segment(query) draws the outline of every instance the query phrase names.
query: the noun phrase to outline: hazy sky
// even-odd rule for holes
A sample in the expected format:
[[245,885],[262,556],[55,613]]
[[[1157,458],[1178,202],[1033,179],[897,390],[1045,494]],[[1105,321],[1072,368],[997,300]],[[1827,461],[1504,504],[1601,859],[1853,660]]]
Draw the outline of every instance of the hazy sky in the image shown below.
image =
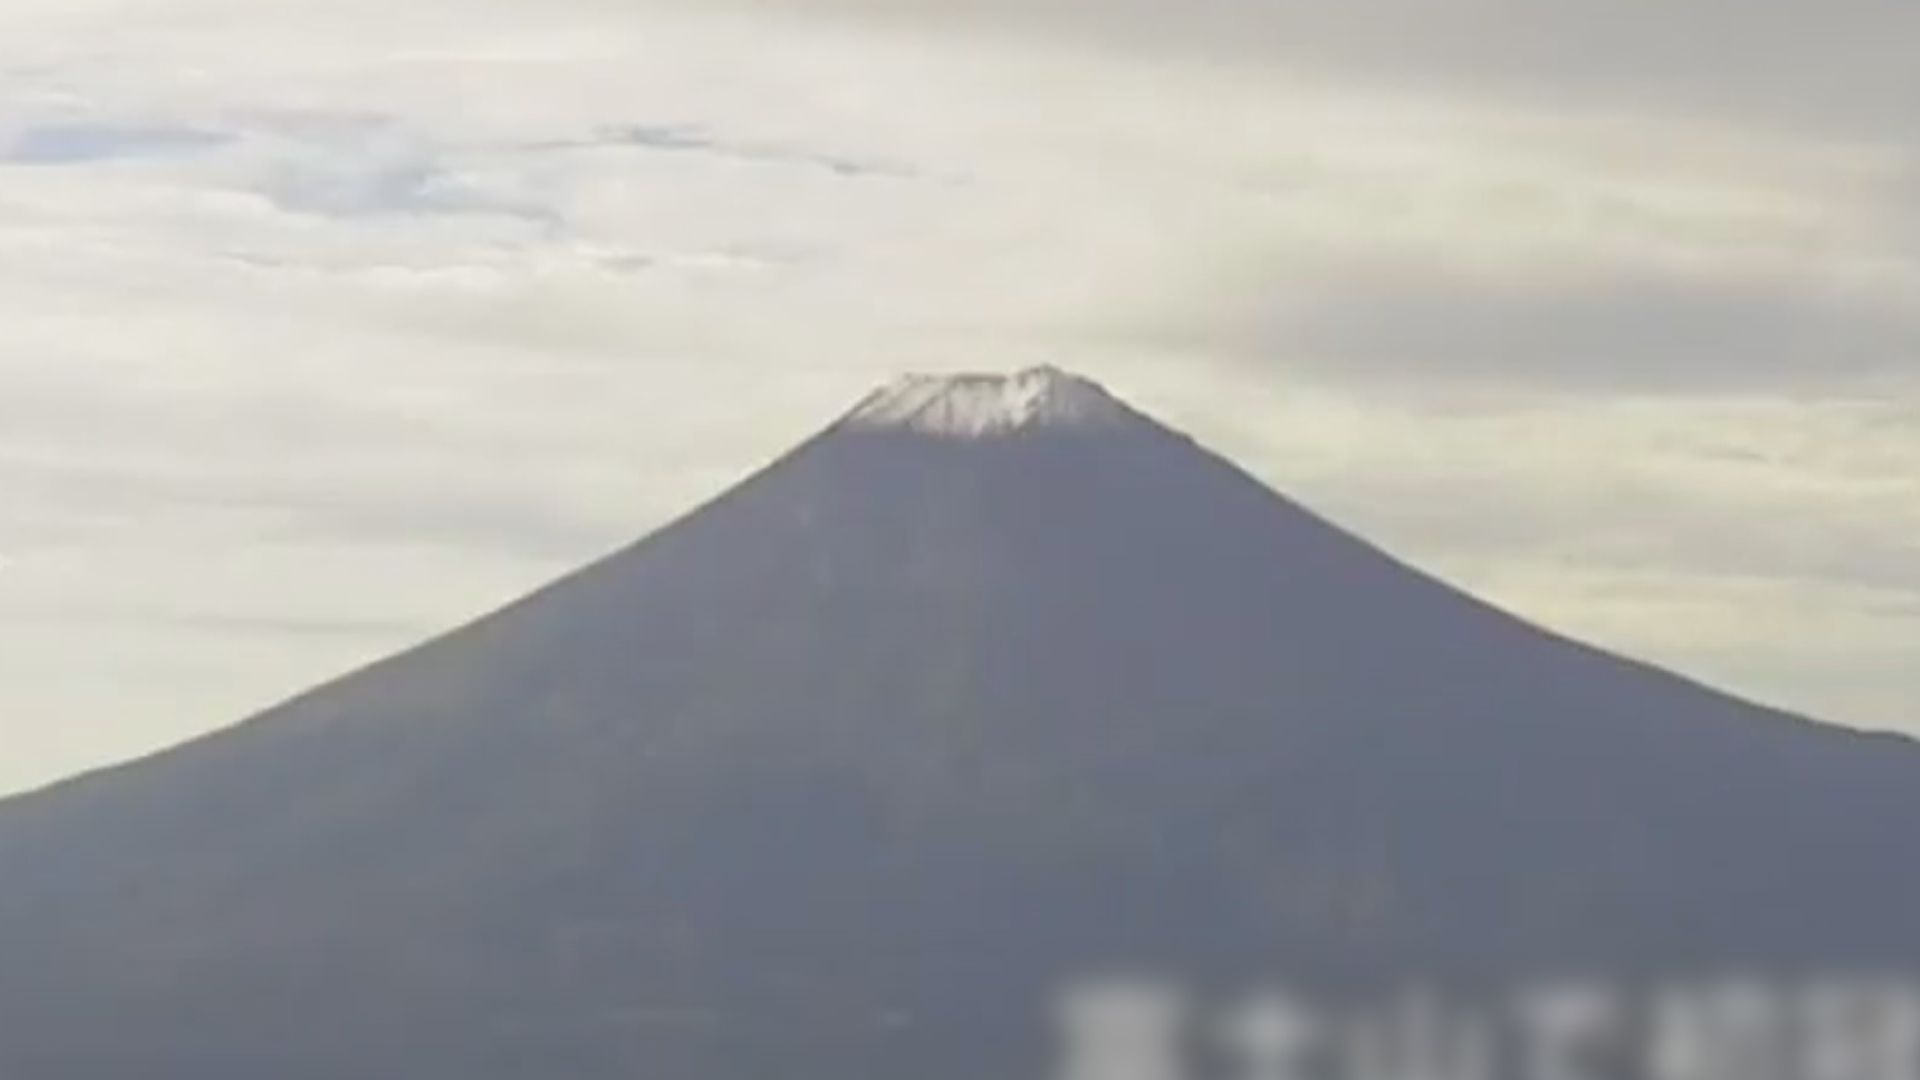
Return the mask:
[[1556,628],[1665,663],[1746,694],[1854,724],[1920,730],[1920,64],[1920,6],[1905,0],[738,0],[4,0],[0,24],[0,790],[177,742],[475,614],[654,526],[805,436],[896,371],[1058,364],[1087,373],[1390,549]]

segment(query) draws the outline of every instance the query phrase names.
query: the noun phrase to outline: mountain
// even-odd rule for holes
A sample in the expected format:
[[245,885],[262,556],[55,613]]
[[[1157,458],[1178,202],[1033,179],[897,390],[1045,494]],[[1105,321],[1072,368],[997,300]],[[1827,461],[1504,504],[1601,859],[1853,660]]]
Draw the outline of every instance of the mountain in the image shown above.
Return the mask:
[[1044,368],[1016,375],[910,379],[876,394],[828,430],[687,518],[481,621],[170,753],[0,805],[0,1076],[12,1080],[612,1080],[824,1080],[856,1077],[967,1080],[1035,1075],[1045,997],[1063,978],[1125,964],[1211,983],[1268,975],[1350,981],[1409,971],[1482,979],[1549,973],[1829,968],[1920,961],[1920,871],[1909,833],[1920,816],[1920,755],[1909,741],[1817,726],[1543,632],[1400,564],[1078,378]]

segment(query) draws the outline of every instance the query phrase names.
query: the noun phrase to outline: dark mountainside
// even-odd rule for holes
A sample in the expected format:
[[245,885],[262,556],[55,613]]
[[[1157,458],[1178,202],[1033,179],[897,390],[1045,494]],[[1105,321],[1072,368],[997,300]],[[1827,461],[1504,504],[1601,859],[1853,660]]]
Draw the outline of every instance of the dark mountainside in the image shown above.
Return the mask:
[[693,516],[491,617],[174,752],[0,805],[0,1076],[8,1080],[1012,1080],[1037,1075],[1042,996],[1058,979],[1128,962],[1203,981],[1245,975],[1350,979],[1406,970],[1473,976],[1920,964],[1920,867],[1908,834],[1920,817],[1920,755],[1909,741],[1818,727],[1541,632],[1408,569],[1074,378],[1043,369],[1016,377],[907,381]]

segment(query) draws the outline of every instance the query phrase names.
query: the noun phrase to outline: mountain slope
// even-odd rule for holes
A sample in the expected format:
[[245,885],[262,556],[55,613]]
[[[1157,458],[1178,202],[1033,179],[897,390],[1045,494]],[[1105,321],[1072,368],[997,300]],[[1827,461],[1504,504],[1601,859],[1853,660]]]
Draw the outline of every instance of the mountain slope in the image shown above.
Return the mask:
[[1920,756],[1907,741],[1857,735],[1770,712],[1536,630],[1390,560],[1078,379],[1047,372],[906,382],[685,520],[487,619],[175,752],[0,806],[0,1074],[12,1079],[142,1077],[770,1077],[1007,1075],[1034,1053],[1039,999],[1061,976],[1129,961],[1197,978],[1308,972],[1343,978],[1403,969],[1489,974],[1920,961],[1920,876],[1904,833],[1920,815]]

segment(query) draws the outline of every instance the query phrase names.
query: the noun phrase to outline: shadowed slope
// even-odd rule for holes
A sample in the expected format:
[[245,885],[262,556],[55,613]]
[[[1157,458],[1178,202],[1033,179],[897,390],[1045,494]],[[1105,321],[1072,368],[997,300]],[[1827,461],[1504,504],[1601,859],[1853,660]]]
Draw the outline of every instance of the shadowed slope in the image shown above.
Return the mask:
[[1920,961],[1920,871],[1907,856],[1906,823],[1920,819],[1920,758],[1907,742],[1819,728],[1545,634],[1401,566],[1078,380],[1046,370],[1012,380],[903,384],[695,515],[485,620],[176,752],[0,806],[0,1076],[53,1077],[687,1077],[1010,1076],[1027,1057],[1041,992],[1088,965],[1136,962],[1198,976],[1306,971],[1344,978],[1403,968],[1474,973]]

